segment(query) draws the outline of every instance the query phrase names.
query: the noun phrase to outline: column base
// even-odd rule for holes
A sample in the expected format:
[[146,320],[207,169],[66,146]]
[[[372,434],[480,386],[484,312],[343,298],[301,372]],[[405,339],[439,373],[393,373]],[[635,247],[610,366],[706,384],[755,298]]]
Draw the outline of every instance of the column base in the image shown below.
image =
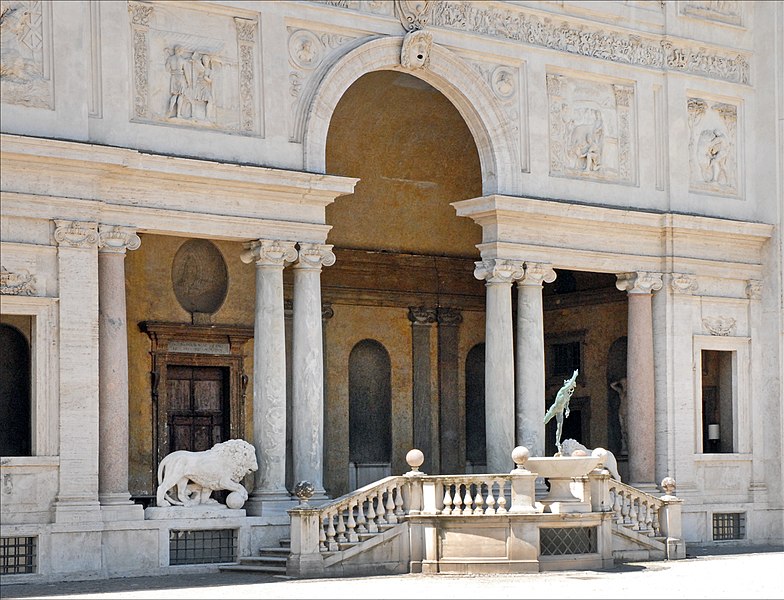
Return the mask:
[[101,522],[102,520],[101,506],[97,500],[57,500],[54,504],[55,523]]

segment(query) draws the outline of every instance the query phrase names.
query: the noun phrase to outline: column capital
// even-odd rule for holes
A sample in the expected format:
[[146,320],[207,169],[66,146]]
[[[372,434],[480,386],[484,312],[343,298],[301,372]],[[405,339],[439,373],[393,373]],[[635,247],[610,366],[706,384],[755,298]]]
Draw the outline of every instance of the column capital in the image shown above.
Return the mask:
[[762,281],[760,280],[750,279],[752,280],[748,280],[745,290],[747,297],[752,300],[757,300],[761,299],[762,293]]
[[260,239],[245,243],[245,248],[240,257],[243,262],[247,264],[254,262],[258,266],[266,266],[283,267],[288,263],[294,262],[297,258],[297,251],[295,246],[295,242],[285,241]]
[[141,244],[141,240],[133,228],[118,226],[101,224],[99,227],[98,242],[99,253],[106,253],[125,254],[127,250],[135,250],[139,248]]
[[477,279],[486,280],[488,284],[493,283],[510,283],[524,276],[523,261],[496,258],[494,259],[484,259],[481,261],[476,261],[474,275]]
[[320,270],[324,266],[330,266],[336,263],[336,259],[335,255],[332,251],[333,245],[313,243],[299,243],[298,259],[295,264],[296,268]]
[[78,248],[91,248],[96,246],[98,242],[98,234],[97,223],[91,222],[72,221],[64,220],[55,220],[54,222],[56,227],[54,233],[55,242],[60,246]]
[[633,294],[647,294],[662,288],[662,273],[639,271],[618,274],[616,284],[617,289]]
[[673,293],[678,294],[692,294],[698,290],[699,286],[696,278],[694,275],[686,273],[672,273],[671,275],[670,286]]
[[523,277],[518,280],[518,286],[529,285],[533,286],[540,285],[544,283],[552,283],[556,278],[556,274],[550,263],[525,262]]
[[408,318],[412,323],[412,325],[432,325],[438,322],[438,314],[436,308],[418,307],[409,307]]
[[444,326],[456,326],[462,323],[463,318],[460,309],[445,307],[439,307],[437,310],[437,317],[439,325]]

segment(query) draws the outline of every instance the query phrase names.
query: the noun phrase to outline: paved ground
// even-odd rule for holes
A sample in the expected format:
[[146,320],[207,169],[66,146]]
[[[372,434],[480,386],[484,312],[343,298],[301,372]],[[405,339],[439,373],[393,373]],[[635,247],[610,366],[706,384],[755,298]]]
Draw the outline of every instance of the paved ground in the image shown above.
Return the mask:
[[469,598],[478,600],[524,598],[611,599],[741,598],[784,599],[784,548],[745,549],[742,553],[709,554],[698,551],[687,560],[631,563],[610,570],[487,576],[469,575],[410,575],[336,579],[297,580],[281,577],[229,572],[199,575],[176,575],[48,584],[5,585],[0,592],[1,598],[50,598],[61,600],[68,598],[124,599],[200,599],[217,598],[290,599],[409,598],[446,599]]

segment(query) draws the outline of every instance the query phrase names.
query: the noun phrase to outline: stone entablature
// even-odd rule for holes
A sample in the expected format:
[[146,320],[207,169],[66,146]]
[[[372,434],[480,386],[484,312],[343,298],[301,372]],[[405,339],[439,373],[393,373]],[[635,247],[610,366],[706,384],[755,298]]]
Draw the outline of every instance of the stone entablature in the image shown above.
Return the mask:
[[[513,42],[622,64],[701,76],[747,85],[751,84],[750,53],[695,42],[669,35],[656,35],[606,26],[569,16],[554,14],[499,2],[484,2],[480,7],[471,2],[452,0],[439,0],[421,4],[418,14],[420,25],[482,35]],[[380,13],[371,6],[337,0],[323,0],[314,2],[374,14]]]

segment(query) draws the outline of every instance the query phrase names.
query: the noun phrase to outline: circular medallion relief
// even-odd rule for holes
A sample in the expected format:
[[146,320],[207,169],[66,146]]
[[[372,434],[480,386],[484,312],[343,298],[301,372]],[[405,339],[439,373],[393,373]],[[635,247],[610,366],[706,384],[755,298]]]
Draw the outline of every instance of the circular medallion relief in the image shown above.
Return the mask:
[[222,255],[216,246],[208,240],[191,239],[181,245],[173,259],[171,275],[174,292],[179,303],[187,311],[193,313],[215,313],[223,303],[227,295],[228,281],[227,267]]

